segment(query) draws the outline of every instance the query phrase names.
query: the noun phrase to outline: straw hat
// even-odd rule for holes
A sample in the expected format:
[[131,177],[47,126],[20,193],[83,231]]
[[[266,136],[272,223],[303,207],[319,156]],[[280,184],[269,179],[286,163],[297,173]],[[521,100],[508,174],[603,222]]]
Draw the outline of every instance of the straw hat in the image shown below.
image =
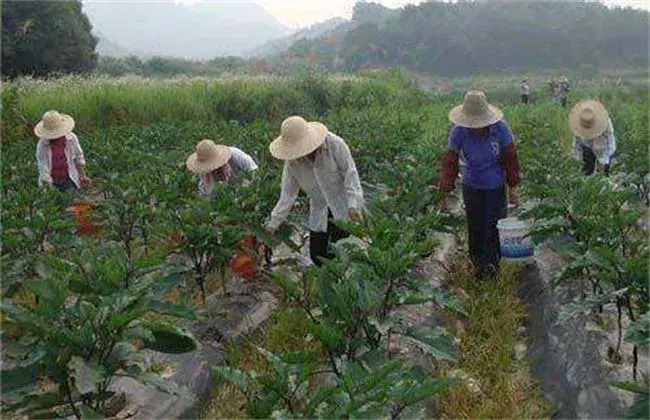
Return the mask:
[[37,124],[34,129],[34,133],[40,138],[46,140],[55,139],[70,133],[74,129],[75,123],[74,119],[68,115],[62,114],[54,110],[50,110],[45,113],[42,118]]
[[281,135],[270,143],[269,149],[273,157],[282,160],[293,160],[308,155],[319,147],[324,143],[327,132],[327,127],[319,122],[308,122],[303,118],[299,116],[291,116],[284,120],[281,126]]
[[609,116],[607,110],[599,101],[591,99],[587,99],[579,102],[571,109],[569,116],[569,122],[571,130],[574,134],[585,140],[590,140],[598,137],[604,133],[608,128],[609,124]]
[[200,174],[204,174],[217,169],[225,165],[229,160],[231,156],[231,152],[229,147],[224,145],[216,145],[211,139],[204,139],[197,143],[195,152],[188,157],[186,163],[187,168],[192,172]]
[[503,112],[498,108],[488,103],[485,93],[478,91],[468,91],[465,96],[464,104],[454,107],[448,114],[449,119],[456,125],[469,128],[481,128],[489,126],[499,121],[503,116]]

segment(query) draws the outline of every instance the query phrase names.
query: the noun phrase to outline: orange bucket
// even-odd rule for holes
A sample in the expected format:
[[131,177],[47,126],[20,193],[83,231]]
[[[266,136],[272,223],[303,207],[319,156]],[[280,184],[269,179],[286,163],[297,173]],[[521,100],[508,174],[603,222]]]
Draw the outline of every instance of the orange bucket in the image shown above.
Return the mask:
[[69,209],[72,213],[77,223],[77,230],[80,234],[85,235],[93,235],[98,234],[100,230],[98,225],[94,224],[89,216],[91,210],[97,207],[97,205],[89,203],[85,203],[77,203],[69,207]]
[[248,280],[251,280],[257,270],[257,262],[251,251],[255,250],[258,245],[256,237],[252,235],[248,235],[239,245],[236,254],[229,263],[229,267],[239,276]]

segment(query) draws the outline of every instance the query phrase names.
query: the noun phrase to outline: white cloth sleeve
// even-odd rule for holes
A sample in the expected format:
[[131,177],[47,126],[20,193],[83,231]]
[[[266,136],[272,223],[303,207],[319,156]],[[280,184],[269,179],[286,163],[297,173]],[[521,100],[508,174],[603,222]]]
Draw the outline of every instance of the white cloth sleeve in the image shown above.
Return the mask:
[[39,172],[38,183],[39,187],[45,183],[52,183],[50,161],[49,149],[44,140],[39,139],[36,150],[36,155],[38,170]]
[[337,161],[337,165],[341,171],[344,179],[344,186],[346,193],[348,204],[348,208],[360,209],[363,205],[364,200],[363,195],[363,191],[360,182],[358,172],[350,151],[347,145],[343,139],[340,139],[340,141],[331,143],[336,145],[336,150],[335,157]]
[[247,171],[253,171],[258,169],[258,166],[252,157],[244,152],[240,149],[232,146],[230,146],[231,153],[236,165],[240,168]]
[[267,224],[267,228],[275,230],[286,220],[296,200],[299,190],[299,185],[297,181],[290,171],[287,163],[284,167],[282,176],[281,189],[281,194],[279,199],[271,213],[270,221]]
[[572,153],[572,157],[577,160],[582,160],[583,152],[582,146],[583,146],[581,141],[580,140],[577,136],[573,136]]
[[74,157],[73,159],[75,163],[82,166],[86,165],[85,157],[78,138],[74,133],[70,133],[69,139],[72,143],[72,148],[74,152]]

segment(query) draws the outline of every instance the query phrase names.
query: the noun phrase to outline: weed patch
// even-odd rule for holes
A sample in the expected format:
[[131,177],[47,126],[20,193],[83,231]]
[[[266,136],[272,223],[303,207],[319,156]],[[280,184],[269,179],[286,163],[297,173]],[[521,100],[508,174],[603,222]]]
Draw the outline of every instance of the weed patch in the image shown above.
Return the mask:
[[524,358],[517,360],[518,330],[526,319],[525,307],[516,297],[515,291],[519,268],[505,264],[498,279],[480,282],[476,281],[471,273],[461,269],[461,259],[454,262],[447,281],[451,287],[464,289],[468,296],[466,304],[467,317],[461,320],[463,327],[456,332],[459,343],[459,363],[443,368],[443,377],[456,377],[462,382],[444,393],[441,405],[442,415],[447,418],[539,418],[548,417],[552,414],[551,405],[541,397],[537,383],[529,376],[529,367]]

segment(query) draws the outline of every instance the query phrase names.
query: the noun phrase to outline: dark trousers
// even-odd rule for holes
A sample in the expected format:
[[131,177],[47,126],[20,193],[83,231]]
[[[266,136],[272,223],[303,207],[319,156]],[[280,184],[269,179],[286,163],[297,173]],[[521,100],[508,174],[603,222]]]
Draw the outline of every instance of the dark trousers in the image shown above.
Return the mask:
[[522,104],[528,104],[529,102],[529,95],[522,94],[521,97]]
[[[584,162],[583,170],[586,175],[590,175],[594,173],[595,169],[596,159],[594,152],[589,148],[584,146],[582,147],[583,155],[583,164]],[[604,175],[609,176],[610,172],[610,165],[608,164],[603,167]]]
[[468,229],[470,259],[474,265],[479,275],[498,271],[500,256],[500,245],[497,224],[498,220],[507,217],[507,203],[505,187],[487,190],[475,189],[463,184],[462,191],[465,206]]
[[561,97],[560,102],[562,107],[566,107],[567,103],[567,97]]
[[330,247],[332,243],[349,236],[348,232],[338,227],[332,222],[333,218],[331,211],[328,211],[328,217],[327,232],[320,232],[310,231],[310,258],[316,266],[322,266],[323,262],[322,259],[330,259],[334,258],[334,254],[330,252]]
[[75,183],[68,177],[66,180],[54,180],[53,183],[54,187],[55,187],[60,191],[65,193],[66,192],[74,192],[78,190],[78,189]]

